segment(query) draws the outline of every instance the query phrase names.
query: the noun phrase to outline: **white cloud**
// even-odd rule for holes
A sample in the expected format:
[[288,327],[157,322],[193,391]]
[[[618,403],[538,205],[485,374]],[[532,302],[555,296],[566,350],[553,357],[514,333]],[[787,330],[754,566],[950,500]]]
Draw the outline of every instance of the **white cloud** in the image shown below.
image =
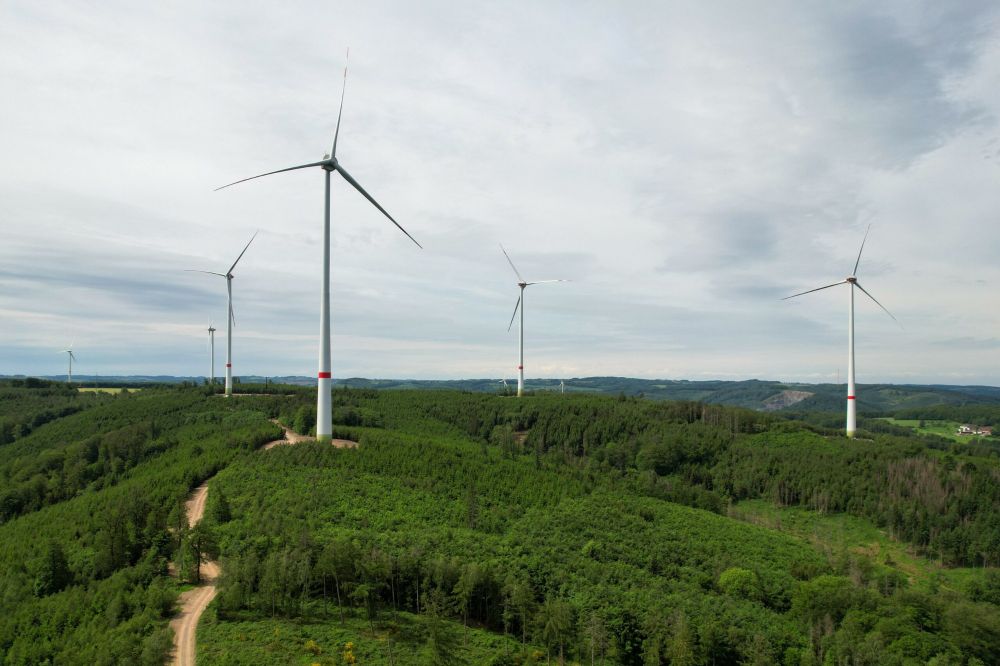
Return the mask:
[[236,373],[311,374],[315,365],[322,198],[322,172],[297,171],[212,193],[218,185],[259,172],[319,159],[331,143],[346,45],[354,47],[338,155],[350,172],[428,249],[419,251],[339,178],[333,189],[334,366],[341,375],[393,377],[512,376],[517,346],[505,329],[518,292],[496,243],[504,242],[526,276],[571,278],[574,282],[529,289],[527,374],[829,379],[845,362],[846,289],[781,304],[780,296],[842,278],[852,266],[866,222],[874,224],[860,272],[865,285],[905,323],[903,332],[871,304],[859,304],[858,375],[864,381],[1000,382],[994,340],[1000,320],[995,304],[999,164],[997,11],[991,4],[713,3],[535,3],[512,8],[488,3],[298,3],[282,5],[12,2],[0,9],[0,372],[53,373],[63,370],[56,350],[76,335],[81,371],[184,374],[204,372],[204,321],[225,321],[224,286],[182,269],[222,270],[257,227],[262,233],[236,271]]

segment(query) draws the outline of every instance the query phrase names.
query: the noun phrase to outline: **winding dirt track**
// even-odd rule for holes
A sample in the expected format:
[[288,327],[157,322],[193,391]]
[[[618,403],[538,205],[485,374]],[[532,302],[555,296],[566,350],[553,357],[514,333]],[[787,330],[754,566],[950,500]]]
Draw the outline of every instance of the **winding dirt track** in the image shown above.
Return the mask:
[[[216,595],[216,587],[215,582],[221,572],[216,562],[207,562],[202,565],[201,571],[202,585],[181,594],[179,599],[181,610],[178,616],[169,623],[174,632],[174,649],[171,663],[177,666],[194,666],[196,659],[196,635],[197,625],[202,613]],[[186,505],[189,524],[193,527],[203,518],[208,489],[207,482],[196,488]]]
[[[297,433],[285,426],[276,419],[271,419],[271,422],[281,427],[284,431],[284,439],[272,441],[263,445],[262,450],[268,450],[274,447],[284,445],[291,445],[308,441],[314,441],[312,437],[301,435]],[[358,443],[352,440],[340,439],[333,439],[330,444],[336,448],[357,448]]]
[[[175,666],[193,666],[196,662],[196,630],[201,615],[217,594],[216,580],[220,574],[220,568],[216,562],[204,562],[201,571],[202,585],[181,594],[179,600],[181,608],[180,613],[169,623],[174,632],[174,647],[171,663]],[[203,518],[208,491],[208,482],[197,487],[185,504],[189,524],[192,528]],[[284,438],[267,443],[261,449],[267,450],[280,445],[291,445],[306,441],[312,441],[311,437],[301,435],[286,427],[273,418],[274,423],[282,427],[284,431]],[[340,448],[354,448],[358,446],[356,441],[336,439],[331,442],[333,446]]]
[[269,442],[263,445],[262,449],[267,450],[280,445],[290,445],[311,440],[312,438],[297,433],[282,424],[276,419],[271,419],[271,422],[281,427],[284,432],[284,439]]

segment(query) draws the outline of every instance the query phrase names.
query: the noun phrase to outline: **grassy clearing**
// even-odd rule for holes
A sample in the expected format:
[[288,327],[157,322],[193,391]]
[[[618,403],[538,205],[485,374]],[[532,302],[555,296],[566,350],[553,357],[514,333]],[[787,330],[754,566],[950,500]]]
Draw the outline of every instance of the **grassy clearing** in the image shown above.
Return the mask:
[[920,426],[921,420],[911,419],[897,419],[889,417],[879,419],[885,421],[893,425],[908,427],[921,434],[931,434],[961,442],[970,442],[979,438],[966,435],[958,435],[957,432],[960,423],[954,421],[934,420],[923,420],[924,427]]
[[96,392],[112,394],[117,394],[125,391],[129,393],[138,392],[142,390],[141,388],[130,388],[108,387],[81,387],[77,389],[80,392]]
[[987,569],[979,568],[947,568],[932,559],[918,555],[907,545],[895,540],[883,531],[864,519],[844,514],[824,514],[797,507],[776,507],[768,500],[749,500],[733,505],[729,511],[729,516],[792,535],[807,541],[832,562],[846,553],[866,556],[877,566],[893,569],[905,575],[911,584],[922,589],[932,589],[939,586],[962,593],[972,580],[983,577]]
[[[308,605],[314,613],[298,619],[273,618],[249,613],[241,613],[224,621],[217,619],[214,603],[202,617],[198,630],[198,664],[210,666],[235,666],[278,663],[307,665],[376,664],[415,665],[428,663],[426,631],[422,619],[410,613],[400,612],[392,626],[376,623],[374,635],[368,621],[359,614],[348,614],[344,625],[337,619],[335,608],[331,606],[329,616],[323,617],[317,604]],[[445,622],[454,647],[449,662],[459,664],[489,664],[498,654],[520,654],[522,647],[517,640],[472,628],[467,630],[458,622]],[[344,658],[347,653],[352,654],[356,662]],[[523,663],[535,663],[530,657]]]

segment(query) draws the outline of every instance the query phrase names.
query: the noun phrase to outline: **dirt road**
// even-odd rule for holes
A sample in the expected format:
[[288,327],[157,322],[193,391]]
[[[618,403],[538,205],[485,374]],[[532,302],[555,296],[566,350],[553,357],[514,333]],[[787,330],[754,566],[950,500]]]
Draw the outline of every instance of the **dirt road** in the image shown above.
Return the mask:
[[276,440],[265,444],[261,449],[267,450],[280,445],[289,445],[311,440],[312,438],[297,433],[285,426],[276,419],[271,419],[271,422],[281,427],[284,431],[284,438],[280,440]]
[[[271,419],[271,422],[281,427],[284,431],[284,439],[272,441],[264,445],[262,449],[267,450],[280,445],[291,445],[307,441],[313,441],[312,437],[301,435],[288,428],[282,424],[276,419]],[[351,440],[341,439],[333,439],[330,444],[337,448],[356,448],[359,444]]]
[[206,482],[195,489],[185,505],[189,526],[193,527],[203,519],[208,491],[208,483]]
[[[202,565],[201,571],[202,585],[181,594],[179,600],[181,610],[178,616],[171,621],[170,625],[174,632],[174,649],[171,663],[177,666],[194,666],[196,656],[196,635],[197,625],[202,613],[216,595],[216,587],[215,582],[221,572],[216,562],[207,562]],[[186,505],[189,524],[193,527],[203,518],[208,491],[207,482],[195,489]]]

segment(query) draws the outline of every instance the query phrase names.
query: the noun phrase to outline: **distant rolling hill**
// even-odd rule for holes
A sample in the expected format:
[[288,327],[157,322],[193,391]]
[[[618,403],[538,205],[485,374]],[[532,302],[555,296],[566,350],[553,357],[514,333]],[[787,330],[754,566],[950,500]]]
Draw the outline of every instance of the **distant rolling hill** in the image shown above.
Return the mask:
[[[764,411],[798,411],[839,412],[844,408],[845,388],[844,384],[820,384],[790,383],[766,380],[724,381],[655,380],[618,377],[584,377],[564,380],[566,392],[637,396],[658,400],[691,400],[742,407]],[[984,386],[871,384],[858,386],[859,411],[870,414],[937,405],[967,405],[1000,404],[1000,387]],[[347,378],[333,381],[335,386],[375,389],[446,389],[476,392],[503,392],[501,380],[494,378],[445,380],[386,379]],[[186,381],[202,384],[204,377],[137,376],[75,376],[74,381],[85,384],[97,382],[106,385],[174,384]],[[315,385],[315,378],[300,376],[267,377],[250,375],[239,378],[242,384],[261,384],[265,382],[306,386]],[[560,379],[530,379],[527,383],[528,391],[560,391]],[[509,390],[516,390],[516,380],[508,380]],[[49,376],[42,378],[58,380],[64,376]]]

